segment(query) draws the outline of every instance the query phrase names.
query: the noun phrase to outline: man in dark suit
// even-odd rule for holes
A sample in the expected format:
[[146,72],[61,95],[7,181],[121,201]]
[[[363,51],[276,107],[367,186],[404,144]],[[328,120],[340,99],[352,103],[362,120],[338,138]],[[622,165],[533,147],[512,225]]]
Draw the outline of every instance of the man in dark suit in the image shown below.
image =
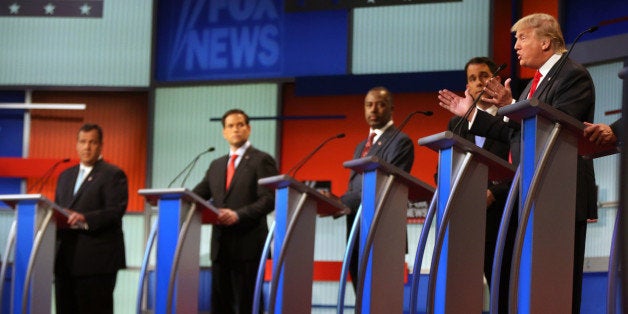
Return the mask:
[[[484,272],[487,282],[491,283],[493,261],[499,228],[504,207],[511,182],[500,182],[488,181],[487,199],[484,258]],[[485,57],[476,57],[469,60],[465,66],[465,70],[467,81],[466,87],[474,100],[481,95],[486,83],[497,69],[497,65],[490,59]],[[504,160],[508,160],[509,144],[493,139],[475,135],[469,132],[469,125],[462,117],[454,116],[449,122],[447,129],[474,143]],[[505,262],[502,268],[501,286],[504,286],[505,295],[507,299],[507,289],[511,248],[506,250]],[[493,115],[497,113],[498,107],[478,99],[477,109]],[[514,239],[517,224],[513,224],[510,238]],[[512,240],[508,244],[512,247]]]
[[230,147],[230,153],[212,161],[204,178],[192,191],[205,199],[211,200],[220,211],[218,217],[218,224],[213,226],[211,238],[212,284],[212,313],[251,313],[252,311],[257,270],[268,231],[266,217],[274,208],[274,195],[273,191],[258,184],[258,180],[262,178],[277,175],[278,171],[275,160],[268,154],[252,147],[248,140],[251,129],[248,115],[238,108],[226,112],[222,117],[223,135]]
[[126,267],[124,241],[122,227],[122,219],[127,207],[128,196],[127,177],[121,169],[102,160],[103,133],[100,126],[93,124],[84,124],[78,132],[77,150],[81,163],[62,172],[58,180],[55,196],[56,203],[65,208],[69,214],[66,225],[62,224],[57,233],[58,248],[55,265],[55,279],[56,309],[57,313],[113,313],[113,295],[118,270]]
[[[353,155],[354,159],[375,155],[380,157],[385,161],[409,173],[414,160],[414,148],[412,140],[405,133],[401,132],[394,136],[397,130],[393,124],[392,115],[394,107],[392,95],[389,90],[384,87],[375,87],[368,91],[364,101],[364,110],[366,122],[370,126],[369,137],[358,144]],[[347,216],[347,237],[349,234],[357,211],[361,203],[362,175],[351,170],[349,186],[346,192],[340,199],[352,211]],[[355,245],[351,257],[349,269],[355,291],[357,291],[357,281],[359,246]]]
[[[559,73],[558,66],[566,49],[560,26],[554,17],[546,14],[532,14],[521,19],[512,26],[511,31],[515,32],[516,42],[514,46],[521,66],[537,70],[534,80],[528,84],[518,99],[523,100],[533,97],[558,109],[583,122],[593,120],[595,98],[593,81],[586,68],[567,58]],[[581,299],[583,266],[586,235],[587,219],[597,219],[597,192],[592,161],[578,158],[577,172],[576,213],[575,229],[572,309],[574,313],[579,313]],[[513,163],[518,165],[520,148],[520,127],[512,122],[506,123],[500,118],[475,110],[468,119],[472,126],[469,132],[510,142]],[[506,79],[504,86],[498,80],[492,79],[486,84],[484,100],[500,107],[515,102],[510,87],[510,79]],[[444,89],[439,96],[441,106],[460,116],[470,107],[471,99],[459,97]],[[545,77],[552,77],[551,84]]]

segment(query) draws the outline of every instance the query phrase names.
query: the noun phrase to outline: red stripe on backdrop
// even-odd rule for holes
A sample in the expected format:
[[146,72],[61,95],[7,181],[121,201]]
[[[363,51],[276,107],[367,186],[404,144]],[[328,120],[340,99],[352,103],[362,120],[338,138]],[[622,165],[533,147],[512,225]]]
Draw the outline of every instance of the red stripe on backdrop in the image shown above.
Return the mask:
[[[342,261],[314,261],[313,280],[316,281],[334,281],[339,282],[342,268]],[[266,263],[264,278],[264,281],[270,281],[272,278],[272,260],[267,260]],[[404,284],[407,283],[408,271],[407,264],[404,267]],[[346,281],[350,281],[349,277]]]
[[[5,157],[0,159],[0,177],[23,178],[33,178],[36,180],[40,178],[54,166],[54,164],[63,159],[55,158],[27,158]],[[61,172],[67,168],[79,163],[78,159],[71,160],[69,162],[61,164],[55,169],[51,175],[53,178],[58,176],[60,172]]]

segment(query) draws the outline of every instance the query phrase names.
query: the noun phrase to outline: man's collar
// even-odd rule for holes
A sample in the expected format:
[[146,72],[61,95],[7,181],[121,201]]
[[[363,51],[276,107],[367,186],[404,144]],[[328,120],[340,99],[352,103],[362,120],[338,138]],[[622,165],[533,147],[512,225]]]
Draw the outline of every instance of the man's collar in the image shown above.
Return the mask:
[[560,54],[553,54],[538,70],[542,75],[542,79],[544,79],[551,69],[560,59],[562,55]]
[[379,129],[375,129],[371,128],[370,129],[369,133],[373,133],[374,132],[378,135],[380,135],[384,133],[388,128],[394,124],[392,118],[385,126]]
[[479,110],[484,111],[494,116],[497,114],[498,108],[497,106],[493,105],[486,109],[480,108],[478,105],[477,108]]
[[250,141],[246,140],[248,141],[245,143],[240,147],[234,151],[230,151],[230,153],[229,155],[237,154],[238,156],[242,156],[245,152],[251,145]]

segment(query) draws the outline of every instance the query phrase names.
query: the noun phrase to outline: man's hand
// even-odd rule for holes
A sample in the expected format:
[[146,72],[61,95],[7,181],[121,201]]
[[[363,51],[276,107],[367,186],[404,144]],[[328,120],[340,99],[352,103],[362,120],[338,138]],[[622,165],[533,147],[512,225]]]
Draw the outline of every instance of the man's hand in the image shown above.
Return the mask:
[[337,196],[333,194],[328,190],[325,189],[325,190],[322,189],[317,191],[321,193],[321,194],[329,198],[340,202],[340,198]]
[[496,200],[491,190],[489,189],[487,189],[487,207],[488,207]]
[[608,145],[617,143],[617,138],[610,127],[608,125],[600,123],[599,124],[595,124],[584,122],[585,127],[583,133],[585,137],[589,139],[590,142],[594,142],[598,145]]
[[219,208],[218,220],[220,224],[229,226],[234,224],[238,222],[239,218],[238,214],[234,211],[228,208],[221,208],[220,210]]
[[86,224],[86,221],[84,215],[75,211],[68,209],[66,209],[66,210],[68,214],[67,224],[71,227],[73,228],[77,228],[82,226]]
[[484,93],[481,100],[487,103],[493,104],[498,107],[502,107],[508,105],[510,105],[513,101],[512,93],[510,85],[511,80],[509,77],[505,82],[503,86],[500,82],[501,80],[499,76],[492,78],[488,80],[484,89]]
[[[465,90],[465,97],[463,98],[448,90],[444,89],[439,91],[439,105],[459,117],[463,117],[472,105],[474,101],[472,96],[470,95],[469,90]],[[473,111],[469,116],[468,120],[475,116]]]

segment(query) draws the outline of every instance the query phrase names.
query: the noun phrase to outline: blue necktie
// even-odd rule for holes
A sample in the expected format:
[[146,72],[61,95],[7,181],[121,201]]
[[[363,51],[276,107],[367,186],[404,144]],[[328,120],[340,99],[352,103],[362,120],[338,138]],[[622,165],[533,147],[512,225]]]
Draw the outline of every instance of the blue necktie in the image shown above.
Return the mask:
[[85,170],[86,169],[81,168],[78,175],[74,188],[74,193],[75,195],[81,185],[84,178]]
[[475,137],[475,141],[477,146],[482,148],[486,139],[485,137],[479,136],[476,135]]

